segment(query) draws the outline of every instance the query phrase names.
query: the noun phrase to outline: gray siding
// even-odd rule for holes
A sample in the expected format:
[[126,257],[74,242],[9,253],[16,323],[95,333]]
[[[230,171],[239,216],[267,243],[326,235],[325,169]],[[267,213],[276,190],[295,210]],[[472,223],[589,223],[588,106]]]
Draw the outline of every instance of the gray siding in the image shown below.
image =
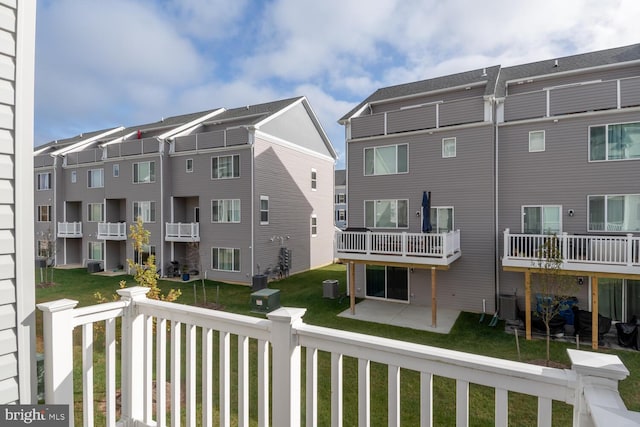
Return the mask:
[[504,108],[504,115],[505,121],[511,121],[529,118],[534,118],[545,117],[547,113],[547,91],[539,91],[537,92],[533,92],[520,94],[509,96],[505,99]]
[[397,133],[419,129],[426,129],[436,127],[436,104],[402,110],[392,111],[387,113],[387,129],[388,133]]
[[[420,218],[414,214],[421,209],[422,191],[431,191],[433,207],[451,205],[454,209],[454,227],[461,230],[461,258],[450,266],[450,270],[437,273],[438,300],[443,306],[478,312],[482,309],[482,299],[486,299],[488,310],[493,310],[495,260],[494,256],[493,191],[493,125],[485,125],[470,128],[441,130],[430,135],[417,135],[389,138],[382,141],[348,141],[349,179],[348,215],[350,227],[364,227],[364,201],[382,199],[409,199],[409,227],[405,230],[386,230],[397,231],[420,232]],[[409,143],[409,173],[383,176],[363,176],[363,158],[364,148],[398,143]],[[422,305],[430,305],[431,286],[429,272],[416,269],[410,276],[411,286],[411,302]],[[457,153],[456,158],[442,158],[442,139],[446,137],[456,137]],[[364,296],[364,276],[359,273],[356,286],[362,290],[359,296]]]
[[453,101],[473,97],[482,96],[485,91],[485,86],[478,86],[468,89],[452,90],[412,97],[403,98],[398,100],[382,103],[377,103],[372,105],[373,113],[387,112],[402,109],[400,108],[419,105],[428,103]]
[[439,126],[445,126],[477,122],[482,122],[484,119],[484,99],[481,97],[476,97],[474,98],[462,99],[441,104],[439,110]]
[[554,89],[550,91],[550,115],[556,115],[565,114],[596,110],[615,108],[617,107],[617,81],[607,81],[607,82],[576,86]]
[[640,77],[636,77],[634,78],[625,79],[620,81],[621,99],[621,107],[629,107],[636,106],[640,105]]

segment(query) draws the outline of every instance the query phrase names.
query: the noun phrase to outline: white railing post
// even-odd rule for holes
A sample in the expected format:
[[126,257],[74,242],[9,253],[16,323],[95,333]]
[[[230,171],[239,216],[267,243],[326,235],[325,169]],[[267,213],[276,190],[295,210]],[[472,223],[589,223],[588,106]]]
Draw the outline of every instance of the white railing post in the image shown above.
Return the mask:
[[38,304],[37,306],[43,313],[43,334],[45,359],[44,363],[45,383],[45,400],[47,404],[69,404],[69,418],[70,426],[73,426],[74,414],[73,370],[73,310],[79,301],[67,299],[61,299],[54,301]]
[[369,231],[366,232],[366,237],[365,250],[366,254],[370,254],[371,253],[372,241],[371,243],[372,237],[372,233]]
[[594,425],[636,425],[640,420],[640,414],[628,411],[621,398],[618,391],[618,382],[626,378],[630,373],[618,357],[614,355],[568,349],[567,351],[572,364],[572,370],[576,375],[573,426]]
[[272,321],[271,342],[273,351],[272,372],[273,389],[272,402],[272,425],[276,426],[291,427],[300,425],[301,385],[300,371],[301,367],[301,352],[297,337],[294,333],[294,327],[301,323],[306,309],[298,308],[287,308],[283,307],[272,312],[267,315],[268,319]]
[[407,234],[406,232],[402,232],[401,237],[401,244],[402,256],[406,258],[409,247],[408,249],[408,243]]
[[633,262],[633,253],[632,251],[633,245],[632,246],[633,241],[633,234],[629,233],[627,234],[626,235],[627,239],[626,240],[626,263],[628,266],[632,266]]
[[145,363],[148,363],[147,358],[152,356],[145,354],[145,322],[144,315],[139,313],[135,302],[146,299],[146,294],[150,289],[146,287],[138,286],[116,290],[122,300],[129,302],[124,311],[122,321],[122,338],[121,395],[121,409],[122,419],[127,423],[134,423],[143,419],[145,398],[146,392],[150,394],[151,390],[145,390]]
[[506,258],[509,256],[509,249],[508,251],[509,245],[509,228],[506,228],[503,235],[503,257]]
[[565,263],[567,262],[568,252],[569,254],[568,247],[568,243],[569,241],[567,232],[563,232],[561,236],[562,258]]

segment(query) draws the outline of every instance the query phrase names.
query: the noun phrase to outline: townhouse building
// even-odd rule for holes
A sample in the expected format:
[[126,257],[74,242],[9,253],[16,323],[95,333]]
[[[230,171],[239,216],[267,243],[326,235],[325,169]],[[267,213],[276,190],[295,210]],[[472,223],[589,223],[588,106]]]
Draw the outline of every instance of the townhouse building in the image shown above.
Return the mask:
[[[640,312],[640,242],[640,187],[638,161],[640,154],[640,44],[509,67],[495,66],[377,90],[338,121],[346,127],[348,227],[337,239],[337,257],[349,263],[354,290],[359,297],[381,298],[423,305],[436,304],[473,312],[498,310],[501,295],[516,295],[520,308],[535,306],[530,288],[538,248],[555,233],[563,254],[562,270],[579,284],[576,292],[580,307],[624,322]],[[424,192],[429,196],[426,204],[420,202]]]
[[[36,255],[50,254],[56,265],[75,265],[98,269],[115,270],[126,268],[126,260],[143,261],[152,252],[163,275],[178,275],[184,271],[211,279],[250,284],[256,275],[288,275],[332,262],[333,218],[330,201],[333,197],[333,173],[336,154],[306,98],[299,97],[230,109],[222,108],[167,118],[150,124],[103,130],[38,147],[34,158],[36,179]],[[150,243],[141,254],[134,254],[128,234],[130,225],[141,217],[150,233]]]

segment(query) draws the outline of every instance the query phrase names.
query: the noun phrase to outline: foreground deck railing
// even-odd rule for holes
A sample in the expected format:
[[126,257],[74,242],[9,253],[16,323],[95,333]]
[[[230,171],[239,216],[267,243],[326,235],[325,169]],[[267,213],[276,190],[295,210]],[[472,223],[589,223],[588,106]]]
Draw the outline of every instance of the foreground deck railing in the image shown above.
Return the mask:
[[640,273],[640,237],[635,237],[631,234],[621,235],[600,235],[596,234],[584,235],[571,235],[564,233],[559,235],[517,234],[512,234],[508,228],[504,231],[503,266],[533,267],[540,257],[540,249],[551,239],[557,239],[555,243],[561,251],[563,262],[562,268],[583,271],[596,271],[618,273]]
[[397,232],[347,231],[336,231],[335,250],[336,258],[385,261],[400,260],[408,262],[430,264],[448,264],[460,257],[460,229],[445,233],[419,233]]
[[[509,421],[509,392],[534,396],[538,402],[538,425],[549,426],[553,424],[551,407],[553,399],[573,406],[574,425],[606,425],[614,419],[640,423],[640,414],[628,411],[619,396],[617,386],[629,373],[617,356],[568,349],[573,366],[571,370],[554,369],[309,325],[301,321],[305,309],[281,308],[261,319],[190,306],[146,299],[147,288],[134,287],[119,290],[121,301],[75,309],[76,301],[60,300],[37,305],[44,313],[45,381],[46,404],[72,404],[74,400],[73,355],[73,328],[81,328],[82,379],[83,389],[79,399],[82,403],[83,426],[94,425],[94,327],[104,327],[106,426],[167,426],[168,419],[184,412],[185,425],[212,425],[214,413],[214,394],[218,396],[217,414],[221,425],[227,426],[231,423],[232,379],[237,380],[237,408],[233,409],[239,426],[249,426],[250,407],[256,414],[258,426],[318,425],[318,395],[320,387],[329,380],[331,393],[331,425],[339,426],[343,423],[344,381],[343,360],[347,357],[357,359],[357,417],[359,426],[368,426],[371,420],[372,363],[387,365],[387,425],[399,426],[402,400],[400,372],[416,372],[420,383],[420,426],[433,426],[433,379],[437,376],[455,379],[456,425],[468,425],[470,414],[470,384],[477,384],[495,389],[495,426],[507,426]],[[319,352],[330,352],[331,376],[319,376]],[[116,343],[121,343],[121,375],[117,378]],[[116,385],[121,387],[121,414],[117,418]],[[304,401],[302,383],[302,347],[305,351]],[[217,384],[212,383],[214,359],[219,367]],[[197,396],[201,403],[201,419],[197,419]],[[257,361],[257,369],[249,370],[249,359]],[[180,419],[172,418],[171,425],[179,425]],[[237,368],[237,375],[231,376],[232,365]],[[170,382],[168,397],[164,384]],[[238,348],[232,349],[231,335]],[[616,420],[613,425],[626,425]],[[195,388],[199,378],[202,386]],[[300,419],[304,407],[305,419]]]

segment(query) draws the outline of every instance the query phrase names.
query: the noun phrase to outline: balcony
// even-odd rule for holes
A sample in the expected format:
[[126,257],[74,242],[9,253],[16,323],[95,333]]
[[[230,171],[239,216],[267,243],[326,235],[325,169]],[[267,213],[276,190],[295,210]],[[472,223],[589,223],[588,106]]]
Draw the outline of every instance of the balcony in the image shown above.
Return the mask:
[[199,223],[166,223],[165,232],[165,241],[182,242],[200,242],[199,229]]
[[109,223],[111,222],[105,222],[103,223],[98,223],[98,229],[97,238],[104,240],[127,240],[127,227],[125,222]]
[[[631,234],[621,235],[600,235],[596,234],[584,235],[570,235],[566,233],[557,236],[558,244],[562,251],[563,262],[561,268],[564,270],[591,273],[640,274],[640,237],[635,237]],[[509,228],[504,231],[504,250],[502,260],[503,267],[520,268],[533,268],[537,265],[539,250],[552,236],[548,235],[518,234],[511,234]]]
[[444,233],[410,233],[404,232],[400,233],[361,231],[340,231],[336,232],[335,253],[337,258],[354,261],[391,262],[412,264],[448,266],[461,256],[460,247],[460,230]]
[[83,238],[82,229],[82,222],[58,222],[57,231],[57,238]]
[[[319,393],[330,394],[331,404],[323,407],[330,412],[331,425],[342,425],[349,407],[355,411],[360,425],[370,425],[371,408],[378,403],[374,398],[384,393],[389,427],[400,425],[401,406],[410,398],[403,383],[409,374],[415,376],[420,385],[415,404],[422,425],[433,425],[434,382],[446,378],[454,380],[456,425],[469,425],[471,401],[480,386],[495,399],[495,425],[502,426],[518,422],[509,414],[511,397],[518,392],[537,400],[537,425],[553,426],[553,400],[573,406],[573,425],[636,425],[640,420],[640,413],[628,411],[618,392],[618,383],[630,374],[617,356],[569,349],[572,369],[556,369],[304,324],[304,309],[282,308],[268,314],[266,319],[147,299],[147,288],[134,287],[117,290],[122,300],[75,309],[76,301],[66,299],[38,304],[43,313],[45,365],[45,403],[70,405],[70,425],[73,426],[75,410],[83,425],[93,425],[96,412],[105,413],[107,426],[165,426],[171,416],[171,425],[212,425],[214,417],[219,417],[221,425],[230,426],[232,410],[240,426],[248,426],[251,408],[258,426],[279,426],[318,425]],[[95,378],[104,378],[104,384],[94,384],[94,349],[99,345],[105,348],[104,372]],[[374,368],[381,366],[388,380],[380,383],[372,381]],[[94,389],[105,390],[104,404],[94,409]],[[81,329],[75,344],[81,368],[74,372],[74,328]],[[318,375],[320,362],[330,363],[331,375]],[[257,360],[257,369],[249,370],[249,359]],[[214,383],[214,365],[220,370]],[[237,367],[237,375],[231,375],[232,367]],[[81,390],[74,390],[74,384],[81,384]],[[387,387],[383,393],[373,387]],[[93,334],[98,326],[103,333]],[[121,357],[117,357],[116,347],[120,348]],[[74,408],[74,394],[79,405]],[[117,393],[121,403],[117,409]]]

